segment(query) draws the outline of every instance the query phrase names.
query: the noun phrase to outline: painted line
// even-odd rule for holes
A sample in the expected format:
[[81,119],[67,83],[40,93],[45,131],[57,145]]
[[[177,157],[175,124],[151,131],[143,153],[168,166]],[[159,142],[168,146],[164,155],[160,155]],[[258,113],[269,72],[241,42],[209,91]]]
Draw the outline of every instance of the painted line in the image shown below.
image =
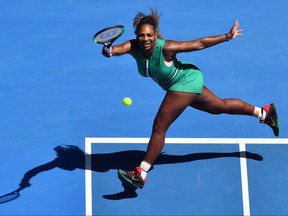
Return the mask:
[[[242,192],[243,210],[244,215],[246,216],[250,216],[250,206],[249,195],[248,178],[247,164],[247,160],[246,157],[240,157],[240,166],[241,174]],[[239,143],[239,148],[240,152],[246,152],[246,145],[244,142],[240,142],[242,143]]]
[[[166,144],[172,144],[170,143],[177,144],[238,144],[242,142],[249,144],[288,144],[288,139],[286,138],[166,138],[165,141]],[[119,138],[113,137],[114,138],[108,137],[89,137],[85,138],[86,141],[92,143],[111,143],[111,144],[115,143],[136,144],[140,144],[147,143],[149,142],[149,138],[127,138],[129,137],[123,138],[124,137]]]
[[92,149],[92,144],[89,140],[85,140],[85,154],[86,152],[85,159],[85,194],[86,216],[92,216],[92,168],[91,170],[92,163],[91,159]]
[[[92,203],[92,180],[91,159],[90,155],[92,154],[92,144],[142,144],[146,144],[149,142],[149,138],[140,138],[122,137],[116,138],[118,137],[85,137],[85,147],[86,157],[85,161],[86,165],[85,176],[86,210],[86,216],[93,216]],[[166,144],[239,144],[240,151],[246,151],[246,145],[251,144],[288,144],[288,138],[166,138],[165,141]],[[248,179],[247,162],[246,158],[241,157],[240,160],[241,172],[242,192],[243,208],[243,212],[245,216],[250,216],[250,205],[249,196]]]

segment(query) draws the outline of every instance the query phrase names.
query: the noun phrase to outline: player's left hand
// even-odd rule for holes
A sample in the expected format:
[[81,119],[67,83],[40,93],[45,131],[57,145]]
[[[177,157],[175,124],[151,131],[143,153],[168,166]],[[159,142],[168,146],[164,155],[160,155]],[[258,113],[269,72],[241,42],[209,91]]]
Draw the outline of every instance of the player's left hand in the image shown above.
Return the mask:
[[242,36],[244,35],[240,32],[243,32],[243,29],[238,29],[240,24],[239,23],[237,19],[234,24],[230,30],[228,34],[229,40],[236,38],[238,36]]

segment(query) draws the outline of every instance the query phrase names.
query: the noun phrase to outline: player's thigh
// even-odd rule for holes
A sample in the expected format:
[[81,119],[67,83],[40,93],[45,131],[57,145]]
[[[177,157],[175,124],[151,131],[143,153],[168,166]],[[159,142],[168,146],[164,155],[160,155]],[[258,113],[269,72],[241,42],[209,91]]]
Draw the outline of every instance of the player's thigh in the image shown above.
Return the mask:
[[162,124],[166,127],[170,127],[169,126],[174,120],[178,118],[181,113],[194,101],[197,96],[197,94],[179,92],[171,91],[167,91],[167,92],[162,102],[155,118],[156,123],[161,124]]
[[215,114],[224,109],[225,109],[225,101],[217,96],[205,86],[204,87],[202,92],[190,105],[190,106],[199,110],[211,113],[215,113]]

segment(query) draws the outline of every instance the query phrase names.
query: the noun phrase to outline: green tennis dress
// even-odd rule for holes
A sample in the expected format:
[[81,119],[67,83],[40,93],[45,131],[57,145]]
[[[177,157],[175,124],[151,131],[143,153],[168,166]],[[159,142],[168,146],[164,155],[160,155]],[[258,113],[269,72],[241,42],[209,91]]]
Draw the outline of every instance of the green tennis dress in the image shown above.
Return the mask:
[[150,77],[163,88],[163,89],[167,91],[169,90],[181,92],[185,92],[201,94],[203,87],[203,83],[204,81],[202,73],[196,66],[190,63],[180,62],[176,57],[173,61],[171,66],[166,66],[162,52],[165,41],[164,39],[156,39],[156,47],[152,55],[149,59],[145,59],[142,54],[141,50],[139,48],[135,57],[134,57],[137,63],[138,71],[142,76],[146,77]]

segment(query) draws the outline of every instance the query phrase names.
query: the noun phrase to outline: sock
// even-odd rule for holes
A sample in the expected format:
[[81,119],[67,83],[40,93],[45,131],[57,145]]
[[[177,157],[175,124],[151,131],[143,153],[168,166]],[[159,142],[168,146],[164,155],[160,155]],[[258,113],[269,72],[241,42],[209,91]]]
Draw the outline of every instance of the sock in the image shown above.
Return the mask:
[[141,174],[140,174],[143,180],[144,179],[145,179],[150,168],[151,168],[151,164],[147,163],[146,161],[142,161],[140,165],[140,167],[142,170]]
[[255,107],[254,110],[254,115],[253,113],[254,117],[261,118],[262,116],[262,108],[258,107]]
[[263,108],[262,110],[262,115],[260,119],[263,120],[265,120],[267,114],[265,110]]

